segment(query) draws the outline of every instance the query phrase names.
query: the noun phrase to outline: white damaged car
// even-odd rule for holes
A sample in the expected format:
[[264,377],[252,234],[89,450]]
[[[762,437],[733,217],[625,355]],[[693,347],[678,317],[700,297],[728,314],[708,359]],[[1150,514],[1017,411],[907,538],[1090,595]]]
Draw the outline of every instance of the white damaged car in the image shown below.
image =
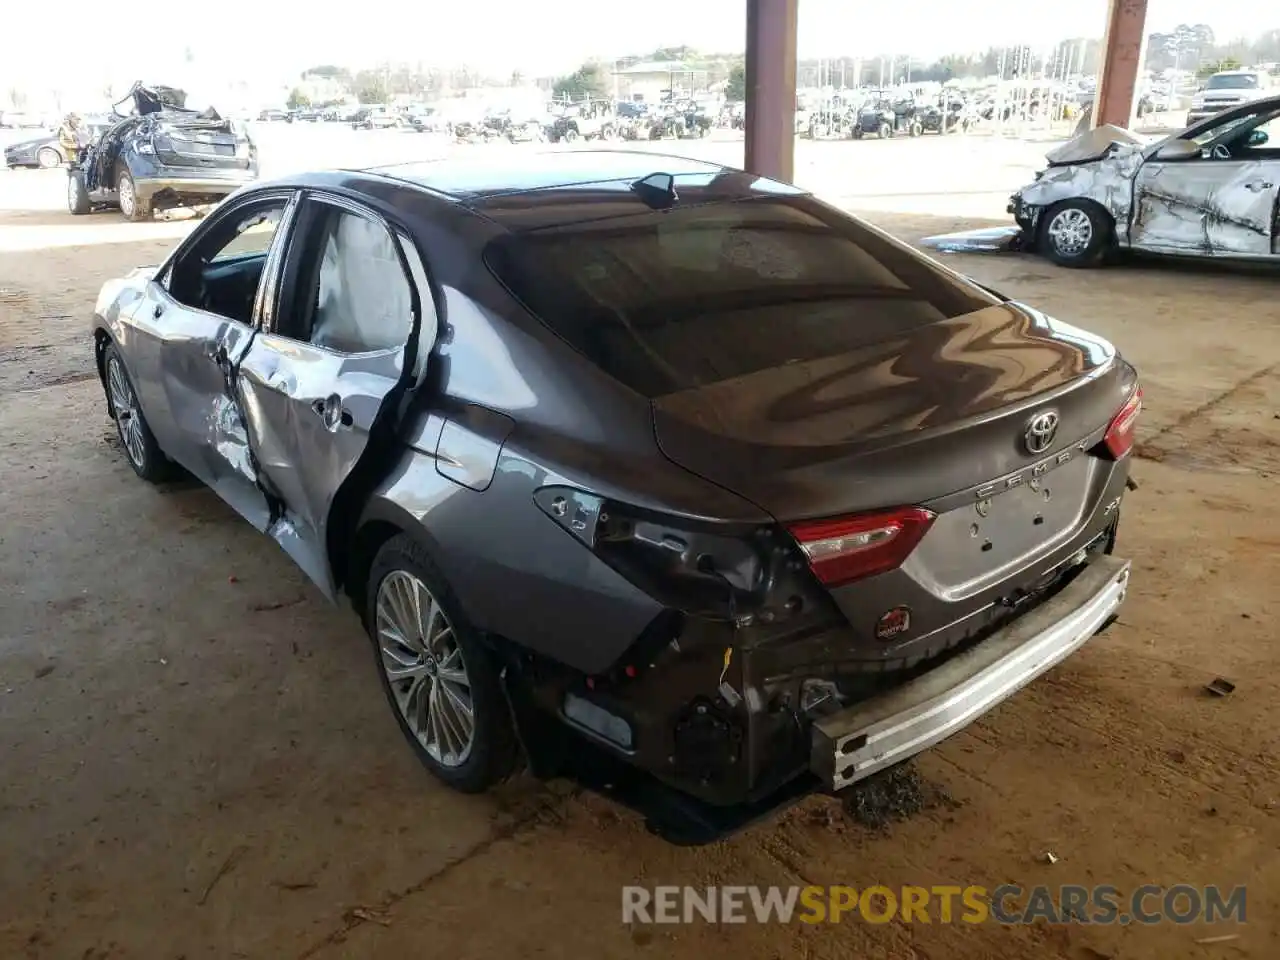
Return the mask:
[[1198,122],[1177,134],[1152,144],[1118,127],[1101,125],[1048,153],[1048,167],[1012,196],[1009,210],[1020,228],[1009,245],[1034,250],[1062,266],[1086,266],[1101,262],[1109,251],[1127,250],[1166,255],[1261,260],[1280,259],[1280,95],[1250,102]]

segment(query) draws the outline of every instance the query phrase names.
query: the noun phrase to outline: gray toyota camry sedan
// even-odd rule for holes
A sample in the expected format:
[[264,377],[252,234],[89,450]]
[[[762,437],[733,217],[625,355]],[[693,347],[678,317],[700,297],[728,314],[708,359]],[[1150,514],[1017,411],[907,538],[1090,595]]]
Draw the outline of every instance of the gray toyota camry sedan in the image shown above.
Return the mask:
[[526,761],[537,773],[586,756],[696,819],[762,810],[813,789],[839,790],[945,739],[1069,655],[1112,621],[1127,589],[1130,564],[1113,553],[1141,395],[1135,372],[1107,341],[986,289],[798,188],[725,167],[647,152],[562,152],[317,173],[249,186],[227,200],[161,263],[104,285],[92,320],[96,360],[125,456],[143,480],[160,481],[184,467],[283,549],[331,600],[345,594],[365,625],[386,697],[409,745],[436,776],[460,790],[482,791]]

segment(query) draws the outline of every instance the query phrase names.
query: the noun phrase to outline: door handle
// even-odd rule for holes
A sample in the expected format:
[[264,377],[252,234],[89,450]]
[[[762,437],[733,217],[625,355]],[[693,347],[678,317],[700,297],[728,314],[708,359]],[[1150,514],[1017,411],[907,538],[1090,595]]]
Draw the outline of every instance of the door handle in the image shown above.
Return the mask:
[[1255,181],[1245,184],[1246,188],[1253,192],[1258,192],[1271,189],[1274,185],[1272,182],[1264,181]]
[[311,405],[312,409],[322,420],[327,429],[334,430],[340,427],[350,427],[353,423],[353,416],[342,407],[341,399],[338,395],[334,394],[326,398],[314,400]]
[[163,315],[165,308],[163,303],[157,303],[154,308],[153,313],[153,319],[159,319]]

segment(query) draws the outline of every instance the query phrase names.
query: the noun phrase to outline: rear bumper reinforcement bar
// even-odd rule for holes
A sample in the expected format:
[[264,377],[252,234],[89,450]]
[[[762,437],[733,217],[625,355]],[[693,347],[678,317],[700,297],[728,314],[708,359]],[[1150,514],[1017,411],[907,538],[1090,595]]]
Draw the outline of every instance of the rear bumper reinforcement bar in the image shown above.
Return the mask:
[[810,767],[827,787],[838,790],[920,752],[960,730],[1073,653],[1108,622],[1125,599],[1131,561],[1103,555],[1092,561],[1065,589],[971,648],[902,686],[813,723]]

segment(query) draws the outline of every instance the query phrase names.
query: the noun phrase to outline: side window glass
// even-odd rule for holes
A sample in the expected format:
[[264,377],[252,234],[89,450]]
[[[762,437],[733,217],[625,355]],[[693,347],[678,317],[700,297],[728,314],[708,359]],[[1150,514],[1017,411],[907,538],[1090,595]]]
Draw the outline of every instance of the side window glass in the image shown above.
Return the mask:
[[284,206],[279,206],[256,214],[247,218],[238,225],[235,235],[210,258],[215,263],[230,259],[248,256],[265,256],[269,250],[280,222]]
[[321,248],[310,340],[313,344],[345,353],[354,353],[392,349],[405,345],[412,328],[412,302],[409,281],[402,268],[392,235],[378,222],[335,208],[327,219]]
[[253,307],[269,250],[287,204],[285,199],[276,199],[231,213],[216,222],[198,244],[174,263],[168,286],[169,294],[180,303],[248,324],[253,322]]

